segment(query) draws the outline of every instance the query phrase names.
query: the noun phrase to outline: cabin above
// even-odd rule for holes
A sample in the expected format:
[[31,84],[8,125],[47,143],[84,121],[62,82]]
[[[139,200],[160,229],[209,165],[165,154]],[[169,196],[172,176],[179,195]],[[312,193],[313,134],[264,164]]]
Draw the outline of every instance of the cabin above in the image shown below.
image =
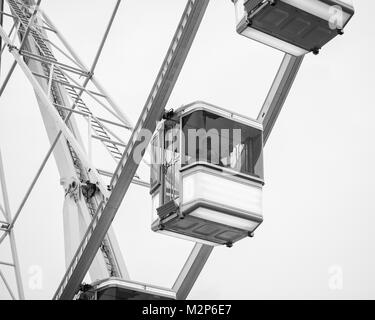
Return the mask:
[[237,33],[295,56],[300,56],[310,52],[319,53],[320,49],[338,35],[342,35],[345,27],[354,14],[354,8],[350,0],[233,0],[236,12]]

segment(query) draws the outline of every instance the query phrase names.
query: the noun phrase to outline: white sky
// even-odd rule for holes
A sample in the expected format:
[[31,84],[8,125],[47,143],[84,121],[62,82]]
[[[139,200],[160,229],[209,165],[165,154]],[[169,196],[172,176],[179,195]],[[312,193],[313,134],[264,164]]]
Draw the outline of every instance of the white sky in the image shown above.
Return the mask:
[[[265,150],[264,221],[253,239],[243,240],[230,249],[224,247],[215,249],[190,295],[191,299],[324,298],[375,298],[375,234],[372,229],[375,224],[375,153],[373,139],[375,135],[373,98],[375,62],[375,31],[371,24],[375,3],[370,0],[355,1],[356,14],[343,35],[325,47],[319,56],[307,56]],[[252,117],[257,116],[282,58],[282,53],[235,34],[233,4],[228,0],[216,0],[211,3],[175,89],[168,104],[169,109],[198,100],[203,100]],[[123,1],[98,67],[96,74],[127,115],[135,122],[144,104],[163,59],[186,2],[173,0],[145,1]],[[18,222],[16,233],[26,295],[30,299],[50,299],[64,272],[62,213],[63,194],[53,158],[48,164]],[[18,67],[0,102],[0,145],[3,152],[12,210],[16,210],[49,145],[33,91]],[[148,190],[132,185],[115,220],[114,226],[133,280],[171,287],[192,246],[191,243],[155,234],[150,231],[151,202]],[[64,33],[88,66],[92,60],[115,2],[94,0],[44,1],[44,9]],[[330,290],[330,268],[338,265],[343,271],[343,290]],[[43,272],[43,288],[35,291],[29,285],[33,266],[39,266]],[[0,249],[0,261],[9,259],[7,247]],[[0,298],[8,298],[1,283]],[[11,60],[6,57],[2,64],[9,66]],[[11,273],[2,268],[11,280]]]

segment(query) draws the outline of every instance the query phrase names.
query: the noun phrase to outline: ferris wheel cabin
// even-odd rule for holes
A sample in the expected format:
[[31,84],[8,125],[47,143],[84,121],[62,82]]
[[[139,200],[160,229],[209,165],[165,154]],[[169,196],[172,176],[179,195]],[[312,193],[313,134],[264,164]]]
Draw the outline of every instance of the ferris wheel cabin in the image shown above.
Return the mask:
[[197,102],[169,113],[159,125],[151,144],[152,151],[151,180],[152,211],[153,217],[152,230],[169,235],[205,244],[230,246],[237,241],[252,235],[262,221],[263,154],[263,138],[262,125],[254,120],[203,102]]
[[89,285],[81,285],[77,298],[79,300],[176,300],[176,293],[172,290],[160,287],[150,285],[138,282],[130,281],[118,278],[111,278],[107,279],[101,280]]
[[300,56],[310,52],[317,54],[321,48],[338,35],[343,34],[343,30],[354,14],[354,8],[351,0],[233,0],[236,11],[237,32],[242,35],[280,50],[295,56]]

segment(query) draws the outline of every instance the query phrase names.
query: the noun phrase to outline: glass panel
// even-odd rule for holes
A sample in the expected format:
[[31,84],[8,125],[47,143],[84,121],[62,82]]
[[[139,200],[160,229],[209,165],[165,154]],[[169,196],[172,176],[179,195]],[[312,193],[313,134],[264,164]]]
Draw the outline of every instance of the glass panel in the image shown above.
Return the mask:
[[172,200],[176,200],[179,196],[179,179],[180,159],[179,146],[180,138],[179,125],[171,121],[171,123],[166,122],[165,129],[165,134],[164,143],[165,147],[164,154],[164,167],[165,180],[164,197],[164,204]]
[[161,184],[160,173],[160,171],[162,148],[160,141],[160,136],[158,133],[153,139],[151,145],[151,158],[150,179],[151,191],[153,191],[157,186]]
[[196,111],[182,118],[182,129],[184,142],[184,158],[181,165],[191,164],[200,161],[204,161],[222,167],[229,168],[242,173],[263,179],[263,161],[262,157],[263,145],[263,140],[262,131],[258,129],[214,114],[206,111]]

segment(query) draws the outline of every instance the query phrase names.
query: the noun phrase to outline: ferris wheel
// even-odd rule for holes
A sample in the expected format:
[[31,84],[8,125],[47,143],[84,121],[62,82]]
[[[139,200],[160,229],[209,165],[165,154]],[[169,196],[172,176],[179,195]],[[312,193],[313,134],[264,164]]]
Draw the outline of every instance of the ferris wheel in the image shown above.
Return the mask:
[[[0,87],[0,100],[17,65],[34,91],[50,143],[50,147],[17,210],[11,214],[8,198],[6,180],[0,153],[0,177],[3,203],[0,202],[0,245],[8,238],[11,248],[12,262],[0,261],[0,277],[12,298],[25,299],[15,236],[17,221],[48,160],[53,155],[58,169],[64,197],[63,211],[66,272],[52,299],[186,299],[215,246],[224,245],[229,247],[247,237],[252,237],[262,222],[263,149],[290,90],[305,55],[311,52],[317,55],[324,45],[343,33],[344,28],[354,14],[353,6],[344,1],[334,0],[234,0],[237,28],[239,34],[286,53],[257,119],[251,119],[214,105],[200,101],[166,112],[167,103],[208,6],[210,0],[188,0],[186,6],[162,65],[136,124],[132,123],[122,107],[117,104],[94,73],[121,1],[117,0],[91,67],[86,66],[62,32],[41,8],[42,0],[0,0],[0,40],[1,56],[8,54],[15,60],[10,66],[3,66]],[[115,234],[111,224],[128,190],[133,185],[142,186],[151,196],[153,221],[152,230],[159,233],[192,241],[196,243],[172,288],[165,288],[133,281],[130,277]],[[13,268],[16,276],[18,294],[14,293],[1,270],[2,266]],[[98,152],[106,154],[108,160],[102,168],[93,160]],[[141,165],[150,170],[150,180],[137,172]],[[92,280],[91,285],[82,285],[87,272]],[[150,162],[143,158],[147,148],[150,152]],[[196,135],[190,139],[192,129]]]

